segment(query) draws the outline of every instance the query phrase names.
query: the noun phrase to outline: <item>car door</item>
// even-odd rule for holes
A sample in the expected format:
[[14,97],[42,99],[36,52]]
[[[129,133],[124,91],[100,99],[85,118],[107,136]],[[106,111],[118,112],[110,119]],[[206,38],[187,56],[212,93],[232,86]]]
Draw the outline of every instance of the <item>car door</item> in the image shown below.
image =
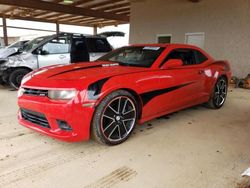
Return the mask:
[[37,55],[38,60],[39,68],[53,65],[60,64],[69,64],[70,62],[70,55],[69,51],[70,47],[70,41],[68,37],[69,36],[60,36],[56,37],[47,42],[42,46],[40,48],[38,51],[38,57]]
[[88,62],[90,61],[89,53],[87,48],[86,43],[85,37],[81,36],[73,36],[72,39],[71,44],[71,48],[70,53],[71,63]]
[[106,38],[98,37],[87,37],[86,40],[87,47],[89,52],[90,60],[90,61],[94,61],[101,57],[107,53],[113,50],[112,49],[112,48],[108,42]]
[[[199,104],[202,100],[204,94],[205,80],[204,70],[203,63],[197,60],[197,54],[196,50],[190,49],[176,49],[171,51],[167,57],[164,62],[166,62],[170,59],[180,59],[183,61],[183,65],[179,67],[163,70],[161,74],[162,74],[161,78],[159,79],[160,83],[159,83],[161,88],[166,88],[166,93],[160,97],[162,97],[162,104],[159,108],[159,112],[169,111],[173,111],[194,105]],[[204,57],[203,62],[207,61]],[[164,101],[169,101],[165,104]]]

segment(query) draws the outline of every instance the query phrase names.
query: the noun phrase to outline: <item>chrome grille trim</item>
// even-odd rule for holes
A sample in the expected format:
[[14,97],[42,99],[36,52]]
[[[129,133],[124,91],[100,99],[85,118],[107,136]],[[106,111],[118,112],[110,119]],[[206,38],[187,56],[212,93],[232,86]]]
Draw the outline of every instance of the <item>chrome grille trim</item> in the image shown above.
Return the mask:
[[23,93],[24,95],[39,96],[48,96],[48,90],[35,89],[27,88],[23,88],[24,92]]

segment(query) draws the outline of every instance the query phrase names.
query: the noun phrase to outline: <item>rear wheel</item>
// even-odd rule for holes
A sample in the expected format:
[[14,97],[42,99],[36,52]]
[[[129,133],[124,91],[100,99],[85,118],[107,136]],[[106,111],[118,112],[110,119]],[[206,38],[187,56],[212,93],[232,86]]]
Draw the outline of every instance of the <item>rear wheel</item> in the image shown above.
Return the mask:
[[97,108],[94,115],[92,123],[92,134],[95,140],[99,141],[98,142],[110,145],[116,145],[121,143],[128,139],[132,132],[135,126],[137,118],[137,109],[135,100],[132,95],[128,92],[123,90],[115,91],[103,99]]
[[209,101],[207,104],[207,106],[214,109],[218,109],[222,107],[224,104],[226,100],[227,94],[228,85],[227,81],[225,77],[220,77],[217,81],[214,88]]
[[20,68],[15,70],[10,74],[9,78],[9,82],[10,86],[14,88],[14,89],[18,89],[20,87],[21,83],[22,80],[24,76],[30,72],[29,70],[22,68]]

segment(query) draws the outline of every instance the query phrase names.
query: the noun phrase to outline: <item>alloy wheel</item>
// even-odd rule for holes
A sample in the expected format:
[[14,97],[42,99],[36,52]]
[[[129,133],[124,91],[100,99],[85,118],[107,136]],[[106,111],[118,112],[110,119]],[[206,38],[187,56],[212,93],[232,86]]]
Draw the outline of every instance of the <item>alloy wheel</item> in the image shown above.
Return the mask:
[[225,80],[224,79],[220,79],[217,83],[215,89],[214,98],[214,102],[217,107],[218,105],[218,107],[223,105],[226,99],[227,91],[227,84]]
[[110,101],[106,107],[104,109],[101,118],[101,129],[102,133],[106,139],[112,142],[113,141],[114,142],[121,141],[127,138],[132,130],[136,122],[137,111],[134,103],[129,97],[125,96],[119,96]]

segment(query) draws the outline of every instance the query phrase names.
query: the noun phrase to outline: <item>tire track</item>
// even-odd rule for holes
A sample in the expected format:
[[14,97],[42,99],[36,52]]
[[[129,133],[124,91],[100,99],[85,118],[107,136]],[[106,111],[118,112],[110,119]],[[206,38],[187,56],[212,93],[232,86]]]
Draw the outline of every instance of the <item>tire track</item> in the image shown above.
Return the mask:
[[134,170],[125,166],[120,168],[119,168],[107,175],[93,183],[84,187],[85,188],[110,188],[122,182],[126,182],[128,181],[137,175],[137,172]]
[[35,132],[25,132],[21,131],[23,132],[16,132],[16,133],[12,135],[10,134],[7,136],[2,136],[0,137],[0,141],[13,139],[16,138],[23,136],[35,134]]
[[106,147],[102,146],[99,146],[94,143],[90,143],[89,147],[79,149],[79,147],[71,149],[72,150],[67,150],[67,153],[58,155],[55,155],[50,158],[24,167],[19,169],[2,174],[0,174],[0,187],[2,187],[15,183],[20,180],[34,176],[40,173],[63,164],[68,163],[74,160],[83,158],[87,155],[91,154],[105,150]]

